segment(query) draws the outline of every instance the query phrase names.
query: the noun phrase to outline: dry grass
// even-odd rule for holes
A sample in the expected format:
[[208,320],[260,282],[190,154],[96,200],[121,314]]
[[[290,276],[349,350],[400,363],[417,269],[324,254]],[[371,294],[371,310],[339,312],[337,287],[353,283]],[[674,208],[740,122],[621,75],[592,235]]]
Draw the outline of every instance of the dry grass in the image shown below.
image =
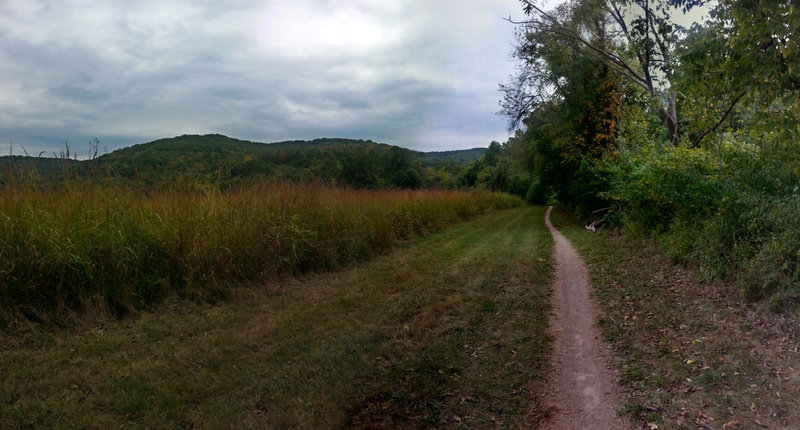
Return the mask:
[[64,330],[4,339],[0,360],[0,427],[101,428],[434,428],[503,428],[535,425],[536,414],[525,416],[537,396],[548,347],[546,328],[549,306],[551,237],[543,227],[540,207],[498,212],[415,241],[358,267],[336,272],[275,280],[264,287],[236,288],[229,300],[213,305],[181,300],[165,304],[158,310],[86,330]]
[[356,191],[309,185],[253,184],[226,191],[192,184],[147,190],[66,182],[63,186],[40,189],[30,186],[5,187],[0,194],[0,330],[26,329],[26,322],[63,325],[72,323],[75,313],[97,313],[118,316],[163,300],[175,294],[189,298],[212,299],[228,295],[232,286],[275,279],[282,276],[343,268],[387,252],[396,242],[428,233],[492,210],[521,204],[518,198],[485,192],[429,191]]
[[605,336],[612,342],[617,353],[621,382],[629,390],[624,409],[637,420],[642,428],[650,428],[651,423],[662,429],[733,429],[800,428],[800,342],[800,318],[796,315],[778,315],[739,301],[736,287],[719,282],[709,283],[698,282],[691,272],[672,266],[656,247],[646,242],[629,240],[612,232],[594,235],[577,225],[563,212],[553,220],[586,259],[603,313],[601,323]]

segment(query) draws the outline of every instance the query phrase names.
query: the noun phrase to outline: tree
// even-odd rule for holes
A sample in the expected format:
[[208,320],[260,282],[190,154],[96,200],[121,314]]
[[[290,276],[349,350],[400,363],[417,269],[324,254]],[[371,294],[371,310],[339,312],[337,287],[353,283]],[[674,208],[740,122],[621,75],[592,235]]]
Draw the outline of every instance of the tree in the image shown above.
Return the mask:
[[493,191],[507,191],[509,186],[509,174],[508,169],[505,163],[497,164],[495,168],[492,173],[490,180],[490,186]]
[[459,178],[459,185],[466,187],[475,187],[478,183],[479,173],[483,170],[485,166],[483,156],[468,165],[462,172]]
[[520,42],[515,55],[523,63],[512,84],[500,86],[505,95],[502,105],[504,114],[510,117],[512,127],[516,127],[532,108],[548,99],[554,82],[541,79],[547,72],[548,63],[541,61],[540,55],[546,43],[560,45],[565,49],[579,51],[600,61],[607,68],[630,83],[640,87],[647,92],[668,129],[670,139],[675,145],[679,140],[679,124],[676,105],[677,92],[671,81],[674,69],[673,54],[676,39],[669,15],[669,4],[664,1],[652,0],[586,0],[564,5],[552,12],[547,12],[528,0],[521,0],[528,20],[513,23],[520,25]]
[[[796,103],[800,89],[800,44],[797,39],[797,30],[800,26],[800,9],[792,1],[780,0],[753,1],[749,0],[723,0],[716,2],[711,12],[711,20],[703,25],[696,25],[691,28],[679,49],[678,56],[681,65],[677,79],[681,85],[681,93],[686,100],[687,113],[695,122],[690,139],[696,147],[702,140],[719,129],[729,117],[738,115],[734,108],[742,104],[746,106],[738,116],[739,121],[749,117],[750,124],[765,131],[779,130],[790,133],[797,128],[797,120],[800,107]],[[706,0],[672,0],[673,5],[688,10],[709,2]]]
[[378,176],[378,170],[377,159],[367,149],[361,148],[355,148],[345,152],[341,160],[341,172],[340,176],[343,183],[358,188],[365,188],[370,189],[377,188],[380,184]]
[[492,141],[484,154],[484,161],[487,166],[495,166],[499,160],[503,150],[502,145],[498,142]]
[[[518,132],[503,148],[528,170],[526,198],[539,204],[553,197],[583,212],[590,212],[604,202],[597,197],[605,183],[594,166],[601,159],[615,150],[623,95],[644,92],[633,88],[619,77],[619,72],[586,46],[598,47],[610,51],[614,42],[609,35],[610,17],[594,3],[585,1],[581,3],[566,4],[551,12],[533,13],[533,19],[520,26],[516,56],[520,61],[519,72],[511,84],[503,86],[505,97],[501,105]],[[506,187],[522,188],[501,175],[496,178],[505,182]],[[576,45],[576,36],[584,42]]]
[[423,181],[421,176],[417,170],[410,166],[408,166],[394,172],[392,180],[394,186],[399,188],[410,189],[417,189],[423,187]]

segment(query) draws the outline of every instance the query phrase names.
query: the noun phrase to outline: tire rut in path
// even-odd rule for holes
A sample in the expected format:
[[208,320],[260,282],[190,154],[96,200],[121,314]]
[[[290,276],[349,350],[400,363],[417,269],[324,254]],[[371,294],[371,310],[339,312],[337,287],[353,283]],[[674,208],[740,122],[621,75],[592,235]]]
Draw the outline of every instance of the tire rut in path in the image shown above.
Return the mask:
[[553,339],[553,369],[549,379],[544,402],[550,414],[542,424],[542,428],[554,430],[570,429],[629,429],[629,424],[614,411],[620,406],[620,392],[615,376],[608,366],[608,353],[596,324],[597,313],[591,298],[588,270],[570,243],[550,222],[551,206],[545,214],[545,223],[552,235],[555,243],[556,269],[554,284],[554,315],[551,319],[550,332]]

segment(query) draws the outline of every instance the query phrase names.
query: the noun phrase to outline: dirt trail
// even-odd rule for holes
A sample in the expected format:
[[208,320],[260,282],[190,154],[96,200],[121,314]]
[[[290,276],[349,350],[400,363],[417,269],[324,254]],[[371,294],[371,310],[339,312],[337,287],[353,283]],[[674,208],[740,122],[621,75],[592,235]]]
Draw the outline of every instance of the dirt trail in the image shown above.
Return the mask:
[[615,409],[620,406],[620,395],[615,376],[608,366],[608,354],[596,323],[596,309],[589,295],[591,289],[587,268],[569,242],[550,222],[551,206],[545,214],[545,223],[554,238],[556,258],[556,270],[554,290],[554,316],[551,321],[550,330],[553,337],[554,369],[550,378],[545,405],[550,411],[548,418],[542,424],[542,428],[555,430],[570,429],[625,429],[631,427],[626,421],[616,415]]

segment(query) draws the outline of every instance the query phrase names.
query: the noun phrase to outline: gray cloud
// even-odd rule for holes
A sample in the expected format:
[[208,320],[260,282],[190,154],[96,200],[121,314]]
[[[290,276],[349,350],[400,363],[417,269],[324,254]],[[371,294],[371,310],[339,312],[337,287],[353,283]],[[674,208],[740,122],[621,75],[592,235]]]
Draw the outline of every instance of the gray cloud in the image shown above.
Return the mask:
[[520,14],[517,0],[411,0],[391,2],[373,0],[239,1],[148,1],[89,4],[77,1],[12,0],[0,3],[0,92],[0,154],[11,139],[31,152],[58,151],[66,140],[78,150],[95,136],[109,149],[182,133],[222,133],[239,138],[260,141],[325,137],[347,137],[371,139],[417,149],[438,150],[486,146],[490,140],[505,140],[505,119],[496,116],[499,83],[512,71],[509,56],[513,28],[501,18]]

